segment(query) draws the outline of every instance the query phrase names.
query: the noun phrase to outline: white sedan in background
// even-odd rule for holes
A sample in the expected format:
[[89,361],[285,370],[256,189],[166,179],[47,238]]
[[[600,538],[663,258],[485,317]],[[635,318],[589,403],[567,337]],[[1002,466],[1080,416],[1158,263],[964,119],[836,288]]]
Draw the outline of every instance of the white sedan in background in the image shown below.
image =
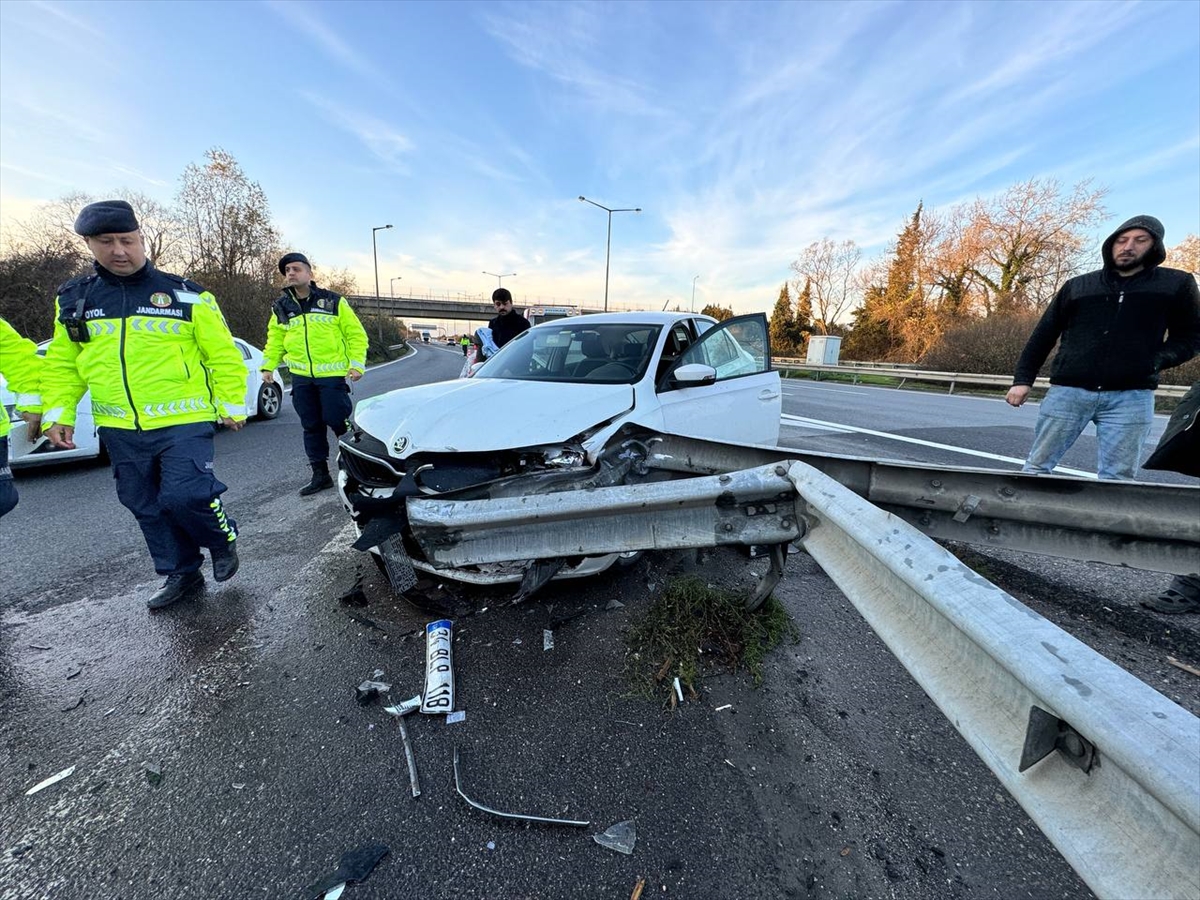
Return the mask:
[[[14,408],[15,398],[0,377],[0,401],[12,424],[9,447],[10,465],[15,468],[45,465],[71,460],[95,458],[102,454],[102,445],[92,416],[90,392],[85,393],[77,409],[74,441],[77,447],[73,450],[57,449],[43,436],[30,440],[24,422]],[[235,337],[234,342],[241,353],[247,367],[246,405],[248,417],[267,420],[276,418],[282,406],[281,379],[277,369],[274,373],[275,384],[264,383],[259,370],[263,360],[263,350]],[[39,354],[44,355],[49,341],[37,345]]]
[[[762,313],[721,321],[690,313],[624,312],[573,316],[538,325],[517,336],[467,378],[401,389],[358,402],[348,432],[339,441],[339,492],[364,541],[401,539],[414,567],[432,572],[397,505],[413,495],[483,498],[537,493],[547,489],[565,490],[569,481],[582,490],[597,476],[623,465],[621,442],[631,432],[662,432],[728,443],[776,446],[782,409],[779,376],[771,367],[768,322]],[[436,570],[438,574],[475,584],[521,581],[527,562],[515,559],[512,564]],[[572,561],[555,577],[577,577],[603,570],[617,558],[611,555]]]

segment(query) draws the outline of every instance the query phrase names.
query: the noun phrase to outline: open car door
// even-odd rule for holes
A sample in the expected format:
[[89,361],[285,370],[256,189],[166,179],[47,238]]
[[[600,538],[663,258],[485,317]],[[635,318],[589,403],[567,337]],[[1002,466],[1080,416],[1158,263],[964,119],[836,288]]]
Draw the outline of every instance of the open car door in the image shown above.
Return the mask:
[[781,412],[781,391],[779,374],[771,369],[768,320],[763,313],[731,318],[711,328],[680,355],[656,386],[666,432],[710,440],[775,446],[778,442]]

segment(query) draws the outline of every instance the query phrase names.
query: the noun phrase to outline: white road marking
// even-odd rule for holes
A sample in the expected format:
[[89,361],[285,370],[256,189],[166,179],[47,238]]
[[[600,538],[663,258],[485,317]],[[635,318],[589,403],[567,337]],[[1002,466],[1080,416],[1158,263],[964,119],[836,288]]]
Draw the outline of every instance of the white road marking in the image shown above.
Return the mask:
[[[880,437],[891,440],[982,458],[1014,464],[1021,467],[1024,463],[1023,459],[1015,458],[898,435],[886,432],[849,426],[787,414],[782,414],[780,424],[795,427],[809,427],[846,433],[851,432]],[[1056,473],[1094,479],[1099,477],[1094,473],[1060,466],[1053,469]]]

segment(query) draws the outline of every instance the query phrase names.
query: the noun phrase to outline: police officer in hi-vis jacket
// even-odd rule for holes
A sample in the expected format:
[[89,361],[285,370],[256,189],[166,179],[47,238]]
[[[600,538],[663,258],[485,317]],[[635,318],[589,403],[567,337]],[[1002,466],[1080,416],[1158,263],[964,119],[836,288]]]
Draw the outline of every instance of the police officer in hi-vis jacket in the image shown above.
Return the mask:
[[[0,317],[0,375],[5,379],[8,389],[16,395],[15,409],[25,421],[30,437],[36,437],[40,424],[41,401],[39,391],[42,358],[37,355],[37,346],[31,341],[20,336],[7,321]],[[10,427],[8,414],[0,415],[0,517],[11,511],[19,502],[9,465],[8,446]]]
[[44,433],[55,446],[72,449],[76,406],[90,389],[93,415],[112,464],[119,501],[138,519],[157,572],[167,578],[147,603],[151,610],[165,607],[199,591],[204,585],[201,548],[208,548],[215,580],[226,581],[238,570],[236,523],[227,514],[220,498],[226,487],[213,475],[214,439],[217,422],[237,432],[245,422],[246,368],[213,295],[194,282],[156,269],[147,259],[144,241],[132,207],[124,201],[112,200],[88,204],[74,223],[95,259],[93,273],[69,281],[59,288],[53,337],[45,357],[41,382]]
[[352,411],[349,382],[359,381],[364,371],[368,342],[366,333],[346,298],[316,285],[308,259],[301,253],[288,253],[279,260],[278,267],[285,280],[284,293],[273,303],[262,367],[263,380],[273,382],[272,370],[283,361],[291,375],[293,404],[302,423],[304,448],[313,473],[310,482],[298,491],[303,497],[334,486],[328,468],[329,444],[326,429],[339,437],[346,432],[348,419]]

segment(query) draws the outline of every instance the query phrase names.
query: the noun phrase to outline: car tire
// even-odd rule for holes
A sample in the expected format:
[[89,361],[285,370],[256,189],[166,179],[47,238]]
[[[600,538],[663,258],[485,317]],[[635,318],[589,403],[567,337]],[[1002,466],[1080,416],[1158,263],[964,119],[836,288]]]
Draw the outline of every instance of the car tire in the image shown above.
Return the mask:
[[278,417],[282,406],[282,388],[277,384],[264,382],[260,386],[258,397],[256,418],[260,420],[272,420]]

